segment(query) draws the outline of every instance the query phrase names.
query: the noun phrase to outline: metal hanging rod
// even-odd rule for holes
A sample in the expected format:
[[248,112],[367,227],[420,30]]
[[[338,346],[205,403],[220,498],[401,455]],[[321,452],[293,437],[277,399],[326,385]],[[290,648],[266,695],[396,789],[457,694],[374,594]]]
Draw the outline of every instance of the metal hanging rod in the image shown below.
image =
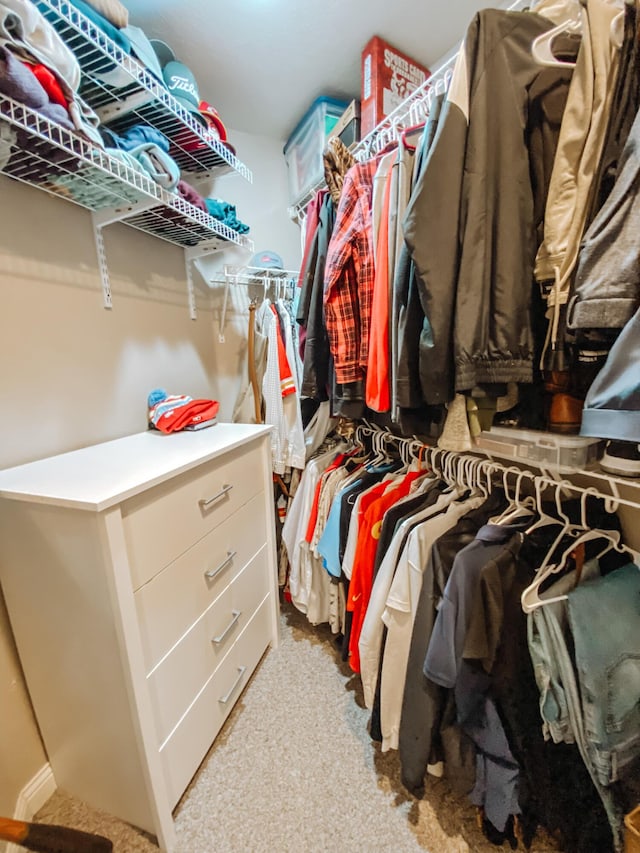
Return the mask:
[[225,343],[225,330],[229,291],[232,286],[262,286],[265,299],[270,288],[275,287],[277,291],[277,298],[292,302],[299,275],[298,271],[274,269],[267,269],[247,266],[241,267],[225,265],[222,272],[209,280],[211,284],[221,284],[225,287],[218,339],[219,343]]
[[[494,474],[500,474],[506,482],[511,474],[517,482],[528,481],[533,487],[553,489],[557,492],[586,497],[590,495],[604,501],[607,512],[615,512],[620,506],[640,511],[640,480],[635,481],[603,474],[597,471],[586,469],[576,469],[568,473],[564,469],[562,477],[557,477],[552,465],[541,466],[537,473],[515,463],[508,465],[495,461],[482,447],[462,452],[453,451],[426,444],[415,436],[409,437],[398,436],[388,430],[366,424],[357,426],[354,434],[356,439],[371,435],[381,448],[386,444],[396,444],[402,457],[424,458],[438,474],[453,482],[478,482],[480,477],[490,477]],[[621,491],[635,493],[635,497],[623,496]],[[604,491],[595,484],[605,484],[609,491]]]

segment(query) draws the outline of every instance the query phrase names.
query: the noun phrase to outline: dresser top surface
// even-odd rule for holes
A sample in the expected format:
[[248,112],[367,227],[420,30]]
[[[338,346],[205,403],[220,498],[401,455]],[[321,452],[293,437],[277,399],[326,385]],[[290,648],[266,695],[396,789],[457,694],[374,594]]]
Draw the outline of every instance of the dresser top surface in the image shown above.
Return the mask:
[[11,499],[86,510],[102,511],[173,477],[268,434],[272,427],[259,425],[218,423],[212,427],[198,431],[167,434],[150,430],[0,471],[0,497]]

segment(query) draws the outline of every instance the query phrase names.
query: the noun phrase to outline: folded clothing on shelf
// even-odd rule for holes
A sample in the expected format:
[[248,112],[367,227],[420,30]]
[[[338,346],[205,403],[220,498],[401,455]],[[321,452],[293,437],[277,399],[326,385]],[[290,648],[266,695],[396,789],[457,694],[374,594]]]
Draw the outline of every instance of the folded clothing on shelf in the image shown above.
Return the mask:
[[249,232],[249,226],[242,222],[237,218],[235,206],[223,200],[214,198],[206,198],[205,202],[209,215],[241,234],[245,234]]
[[176,190],[179,195],[188,202],[206,213],[208,212],[207,206],[203,197],[187,182],[183,180],[180,180],[177,185]]
[[0,92],[5,95],[39,113],[48,119],[72,131],[74,127],[67,109],[51,98],[50,92],[46,90],[37,75],[31,70],[31,66],[22,62],[6,47],[0,46]]
[[148,396],[148,417],[150,429],[157,429],[168,434],[185,429],[198,429],[216,422],[219,405],[218,401],[205,399],[194,399],[187,395],[170,395],[163,389],[154,389]]
[[96,113],[79,97],[78,93],[81,77],[80,67],[76,58],[53,27],[30,0],[0,0],[0,46],[10,49],[18,57],[32,63],[40,63],[53,72],[58,80],[68,104],[68,111],[74,130],[83,135],[93,143],[102,147],[102,141],[98,131],[99,119]]
[[91,7],[99,14],[108,21],[116,28],[121,29],[128,25],[129,15],[128,11],[122,3],[118,0],[86,0],[87,5]]
[[111,140],[108,144],[112,147],[117,147],[126,150],[130,150],[142,144],[153,143],[167,153],[170,147],[170,143],[166,136],[154,127],[144,124],[136,124],[119,134],[107,129],[101,129],[104,138]]
[[[132,50],[131,42],[122,28],[127,26],[128,20],[128,12],[115,0],[79,0],[69,0],[78,10],[120,47],[123,52],[130,54]],[[118,16],[117,9],[118,5],[122,8],[127,18],[120,26],[114,24],[112,20],[103,11],[111,9],[120,20],[124,19]]]
[[[172,190],[176,188],[180,179],[180,171],[178,165],[168,153],[170,145],[169,140],[159,131],[148,125],[139,124],[133,126],[120,135],[109,129],[104,127],[100,129],[103,140],[109,152],[123,160],[135,161],[141,169],[147,173],[153,180],[165,189]],[[124,153],[128,157],[121,157]]]

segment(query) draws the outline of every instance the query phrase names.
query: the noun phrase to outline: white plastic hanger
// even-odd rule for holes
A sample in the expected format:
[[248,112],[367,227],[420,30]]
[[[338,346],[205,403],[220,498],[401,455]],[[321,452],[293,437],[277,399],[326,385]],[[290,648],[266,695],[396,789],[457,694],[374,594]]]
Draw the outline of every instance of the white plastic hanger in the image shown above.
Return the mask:
[[502,514],[496,523],[500,525],[507,525],[518,519],[530,517],[536,509],[536,499],[532,496],[526,496],[521,501],[521,487],[522,481],[525,476],[531,476],[531,472],[524,470],[519,473],[516,481],[515,490],[515,506],[509,511]]
[[553,41],[559,34],[578,35],[582,35],[582,21],[580,17],[575,18],[570,18],[542,34],[533,41],[531,50],[532,56],[537,63],[542,66],[553,67],[563,67],[574,68],[576,63],[557,59],[553,52]]
[[[573,527],[574,531],[577,527],[572,524],[571,520],[561,508],[561,497],[560,492],[564,482],[555,483],[556,487],[555,500],[558,517],[557,521],[561,519],[563,523],[560,530],[537,571],[532,582],[523,592],[521,596],[521,604],[525,613],[529,613],[538,606],[540,601],[538,590],[541,585],[556,569],[556,564],[552,563],[556,548],[562,539]],[[576,546],[574,542],[572,548]]]
[[[522,470],[514,466],[510,466],[503,469],[502,477],[503,481],[503,491],[508,502],[507,506],[502,513],[490,519],[489,524],[501,524],[506,517],[512,514],[521,508],[519,502],[519,488],[521,481],[521,477],[525,475]],[[517,475],[513,496],[510,495],[508,480],[508,476],[511,472]]]
[[535,530],[548,525],[561,523],[559,518],[546,512],[542,497],[542,489],[554,484],[556,482],[545,477],[535,477],[534,483],[536,506],[538,517],[525,533],[528,536]]
[[567,595],[543,598],[539,597],[539,589],[542,582],[553,573],[560,572],[565,568],[567,559],[578,546],[597,539],[603,539],[606,543],[605,547],[592,559],[598,560],[613,548],[617,550],[626,549],[626,546],[620,546],[620,535],[618,531],[588,530],[571,543],[559,558],[558,562],[547,567],[542,577],[538,578],[538,573],[536,577],[535,586],[533,584],[524,591],[521,598],[522,608],[527,614],[544,605],[559,602],[567,599]]

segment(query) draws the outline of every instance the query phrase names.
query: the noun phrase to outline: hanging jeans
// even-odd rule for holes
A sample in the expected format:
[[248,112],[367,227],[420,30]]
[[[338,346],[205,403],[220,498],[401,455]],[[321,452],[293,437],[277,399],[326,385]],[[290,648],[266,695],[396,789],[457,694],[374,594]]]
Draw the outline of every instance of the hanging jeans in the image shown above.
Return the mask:
[[[599,580],[582,584],[568,596],[568,601],[539,608],[529,616],[530,649],[538,683],[542,677],[547,686],[541,702],[541,711],[552,735],[567,739],[566,735],[571,732],[604,805],[612,830],[616,850],[622,850],[622,811],[609,785],[621,777],[640,749],[640,622],[638,618],[640,605],[640,570],[630,564]],[[575,664],[566,644],[570,625],[575,649]]]
[[[533,611],[527,620],[528,642],[536,681],[540,694],[540,711],[543,721],[542,730],[545,740],[552,739],[554,743],[575,743],[575,737],[570,721],[567,700],[562,681],[560,665],[553,644],[548,640],[552,630],[547,621],[551,613],[564,637],[568,629],[568,615],[565,601],[550,601],[543,606]],[[553,599],[564,596],[578,584],[577,571],[572,571],[563,575],[541,595],[542,599]],[[584,564],[581,578],[582,582],[600,578],[600,567],[595,559]]]
[[624,778],[631,766],[640,755],[640,569],[633,564],[629,564],[594,582],[581,584],[568,595],[568,613],[575,646],[576,663],[582,701],[584,728],[590,760],[601,784],[606,785]]

